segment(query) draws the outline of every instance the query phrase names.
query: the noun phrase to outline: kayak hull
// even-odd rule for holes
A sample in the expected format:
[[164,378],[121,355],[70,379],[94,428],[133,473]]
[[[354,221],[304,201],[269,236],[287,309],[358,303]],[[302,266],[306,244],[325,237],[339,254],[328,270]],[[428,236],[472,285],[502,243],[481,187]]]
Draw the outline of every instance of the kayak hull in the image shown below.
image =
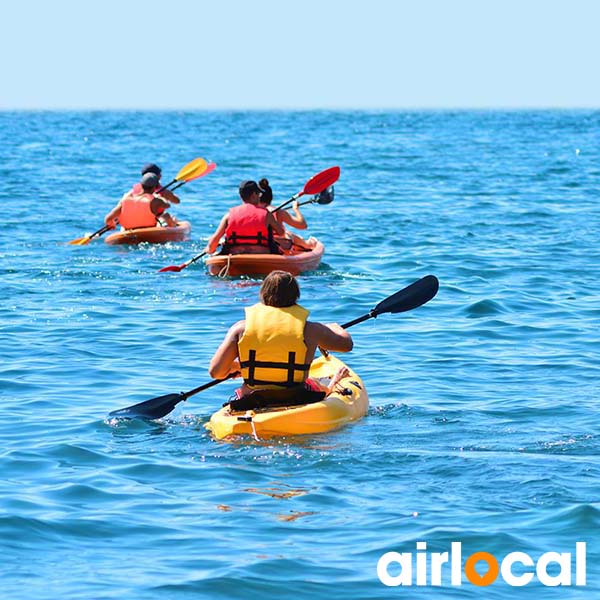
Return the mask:
[[244,275],[255,276],[264,276],[275,270],[282,270],[287,271],[294,275],[298,275],[304,272],[317,269],[324,253],[324,244],[312,237],[302,241],[303,248],[295,245],[292,249],[285,254],[240,254],[211,256],[206,259],[207,270],[211,275],[224,277],[229,276],[240,276]]
[[170,242],[175,242],[182,241],[188,238],[191,231],[191,227],[190,223],[186,221],[182,221],[175,227],[152,227],[123,230],[113,233],[105,238],[105,242],[110,245],[119,245],[126,244],[133,245],[143,243],[160,244]]
[[[231,412],[228,405],[213,414],[210,421],[204,425],[216,439],[226,439],[233,436],[250,435],[260,439],[289,436],[323,433],[337,429],[348,423],[362,418],[367,412],[369,404],[367,392],[362,381],[350,368],[350,374],[336,385],[335,391],[322,401],[306,405],[287,408],[274,408],[251,411]],[[338,369],[345,365],[337,358],[330,354],[326,357],[320,357],[314,360],[310,369],[310,377],[315,378],[332,377]]]

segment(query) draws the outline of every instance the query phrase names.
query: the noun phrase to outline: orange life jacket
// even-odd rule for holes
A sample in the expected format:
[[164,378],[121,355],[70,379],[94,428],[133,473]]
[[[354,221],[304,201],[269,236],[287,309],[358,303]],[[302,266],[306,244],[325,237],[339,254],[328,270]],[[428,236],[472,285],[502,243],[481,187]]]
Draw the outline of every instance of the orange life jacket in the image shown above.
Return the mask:
[[124,229],[130,229],[156,226],[156,217],[151,209],[151,203],[153,199],[153,195],[149,193],[135,194],[133,188],[121,201],[121,212],[118,218],[119,222]]
[[228,215],[228,224],[225,233],[227,245],[254,245],[270,247],[270,238],[272,238],[272,234],[266,222],[267,218],[267,210],[249,203],[244,203],[230,209]]

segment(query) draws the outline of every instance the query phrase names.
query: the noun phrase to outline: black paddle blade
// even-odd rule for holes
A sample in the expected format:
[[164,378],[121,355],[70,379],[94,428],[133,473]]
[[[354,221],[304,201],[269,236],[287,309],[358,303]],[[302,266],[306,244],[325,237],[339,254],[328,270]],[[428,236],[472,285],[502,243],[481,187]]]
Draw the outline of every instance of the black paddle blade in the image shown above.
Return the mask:
[[129,407],[113,411],[109,413],[109,417],[126,418],[135,418],[152,420],[161,418],[171,412],[178,403],[186,399],[187,395],[183,393],[171,393],[136,404]]
[[313,197],[312,201],[317,203],[323,205],[331,203],[334,199],[334,186],[332,185]]
[[424,277],[382,301],[370,312],[371,316],[376,316],[383,313],[396,313],[408,311],[418,307],[424,304],[430,300],[436,295],[439,288],[439,280],[433,275],[429,275]]

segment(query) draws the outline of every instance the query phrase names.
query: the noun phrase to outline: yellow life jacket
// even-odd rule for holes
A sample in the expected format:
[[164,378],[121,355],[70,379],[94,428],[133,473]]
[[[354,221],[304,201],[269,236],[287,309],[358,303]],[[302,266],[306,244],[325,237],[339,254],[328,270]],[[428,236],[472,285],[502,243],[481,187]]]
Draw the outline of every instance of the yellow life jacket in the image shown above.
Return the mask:
[[246,316],[245,331],[238,343],[238,349],[243,378],[248,386],[256,388],[281,387],[293,387],[304,382],[308,375],[310,363],[306,363],[307,348],[304,341],[304,329],[309,311],[297,304],[289,307],[273,307],[259,303],[245,309]]

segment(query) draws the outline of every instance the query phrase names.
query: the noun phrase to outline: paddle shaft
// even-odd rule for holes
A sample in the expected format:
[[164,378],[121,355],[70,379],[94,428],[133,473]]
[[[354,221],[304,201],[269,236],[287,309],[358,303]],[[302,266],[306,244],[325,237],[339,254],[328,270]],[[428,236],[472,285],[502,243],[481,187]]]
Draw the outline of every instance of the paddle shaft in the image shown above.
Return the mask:
[[204,257],[207,253],[208,252],[204,251],[203,252],[197,255],[185,263],[184,263],[186,267]]
[[274,213],[284,208],[295,201],[303,195],[304,195],[304,191],[301,191],[288,200],[283,203],[277,207],[271,212]]
[[[304,194],[302,192],[283,203],[272,211],[273,213],[278,211],[284,208],[295,201]],[[307,205],[313,203],[318,203],[318,198],[312,198],[301,202],[297,206],[302,206]]]
[[370,313],[364,315],[349,322],[344,324],[341,326],[343,329],[347,329],[357,324],[367,320],[371,318],[374,318],[378,315]]
[[93,233],[89,236],[85,238],[88,242],[89,241],[95,237],[103,234],[106,232],[111,228],[106,225]]
[[209,382],[191,390],[187,392],[182,392],[181,396],[182,396],[181,400],[186,400],[190,397],[198,393],[216,385],[226,380],[231,378],[235,374],[231,373],[228,377],[221,379],[214,379]]

